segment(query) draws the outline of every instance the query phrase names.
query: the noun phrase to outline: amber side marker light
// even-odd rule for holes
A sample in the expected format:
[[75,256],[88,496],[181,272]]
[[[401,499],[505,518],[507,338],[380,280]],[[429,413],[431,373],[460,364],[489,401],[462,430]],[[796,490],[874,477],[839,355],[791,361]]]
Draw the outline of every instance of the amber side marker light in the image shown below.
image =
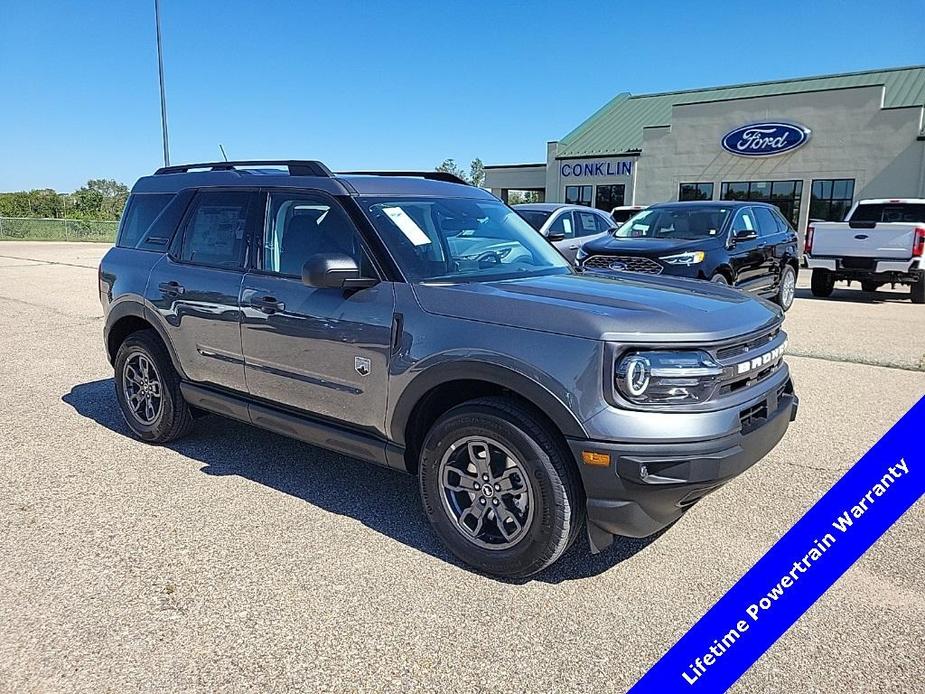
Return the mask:
[[590,451],[582,451],[582,459],[585,464],[595,466],[608,466],[611,461],[609,453],[602,453]]

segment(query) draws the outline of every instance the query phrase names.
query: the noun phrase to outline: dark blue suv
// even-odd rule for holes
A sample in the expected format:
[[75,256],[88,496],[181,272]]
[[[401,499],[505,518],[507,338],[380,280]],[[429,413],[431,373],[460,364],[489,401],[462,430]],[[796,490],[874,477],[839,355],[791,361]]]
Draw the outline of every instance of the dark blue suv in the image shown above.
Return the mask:
[[587,271],[627,271],[655,275],[668,275],[700,279],[733,286],[772,299],[787,311],[793,302],[799,263],[797,234],[775,206],[767,203],[726,201],[698,201],[657,204],[641,211],[612,233],[589,241],[579,251],[576,262]]

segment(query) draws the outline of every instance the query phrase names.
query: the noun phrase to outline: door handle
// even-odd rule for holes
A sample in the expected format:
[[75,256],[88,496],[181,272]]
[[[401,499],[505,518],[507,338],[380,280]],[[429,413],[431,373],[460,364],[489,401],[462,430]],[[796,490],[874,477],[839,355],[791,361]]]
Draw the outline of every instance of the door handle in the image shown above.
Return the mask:
[[265,313],[271,314],[277,311],[285,311],[285,306],[284,302],[278,300],[272,296],[265,296],[251,300],[251,305]]
[[579,249],[579,245],[575,244],[577,245],[571,245],[568,247],[570,251],[571,250],[577,250]]
[[159,290],[166,295],[182,295],[185,291],[184,287],[175,281],[171,281],[169,282],[164,282],[159,284]]

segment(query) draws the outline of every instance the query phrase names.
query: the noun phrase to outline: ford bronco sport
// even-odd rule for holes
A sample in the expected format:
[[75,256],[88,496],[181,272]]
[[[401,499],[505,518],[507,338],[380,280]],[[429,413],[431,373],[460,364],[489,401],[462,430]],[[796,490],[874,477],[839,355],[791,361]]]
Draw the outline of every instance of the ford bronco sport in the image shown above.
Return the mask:
[[645,537],[673,523],[690,506],[761,459],[782,437],[798,410],[788,368],[782,357],[786,341],[780,308],[727,287],[678,278],[579,273],[519,216],[492,195],[441,172],[334,174],[318,161],[216,163],[167,167],[135,183],[115,245],[100,262],[99,287],[105,314],[104,344],[115,373],[115,393],[127,425],[141,440],[163,444],[182,436],[202,413],[217,413],[352,456],[417,475],[425,514],[450,551],[479,570],[506,577],[528,577],[555,562],[586,527],[592,552],[608,546],[615,535]]

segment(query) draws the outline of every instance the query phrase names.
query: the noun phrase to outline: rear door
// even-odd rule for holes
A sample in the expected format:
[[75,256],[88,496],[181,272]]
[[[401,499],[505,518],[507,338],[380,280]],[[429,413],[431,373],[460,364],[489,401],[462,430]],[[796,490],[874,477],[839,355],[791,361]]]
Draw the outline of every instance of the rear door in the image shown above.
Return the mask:
[[394,284],[385,281],[360,291],[312,288],[302,283],[301,272],[305,261],[314,254],[343,253],[355,258],[365,276],[380,277],[361,236],[337,200],[317,191],[270,191],[265,224],[257,234],[257,251],[241,291],[243,351],[248,388],[252,396],[363,428],[384,431],[394,299]]
[[246,391],[241,340],[239,297],[248,251],[248,237],[261,217],[256,190],[230,190],[204,190],[197,193],[190,204],[170,250],[152,270],[146,290],[146,298],[158,317],[187,376],[194,381],[212,384],[239,391]]

